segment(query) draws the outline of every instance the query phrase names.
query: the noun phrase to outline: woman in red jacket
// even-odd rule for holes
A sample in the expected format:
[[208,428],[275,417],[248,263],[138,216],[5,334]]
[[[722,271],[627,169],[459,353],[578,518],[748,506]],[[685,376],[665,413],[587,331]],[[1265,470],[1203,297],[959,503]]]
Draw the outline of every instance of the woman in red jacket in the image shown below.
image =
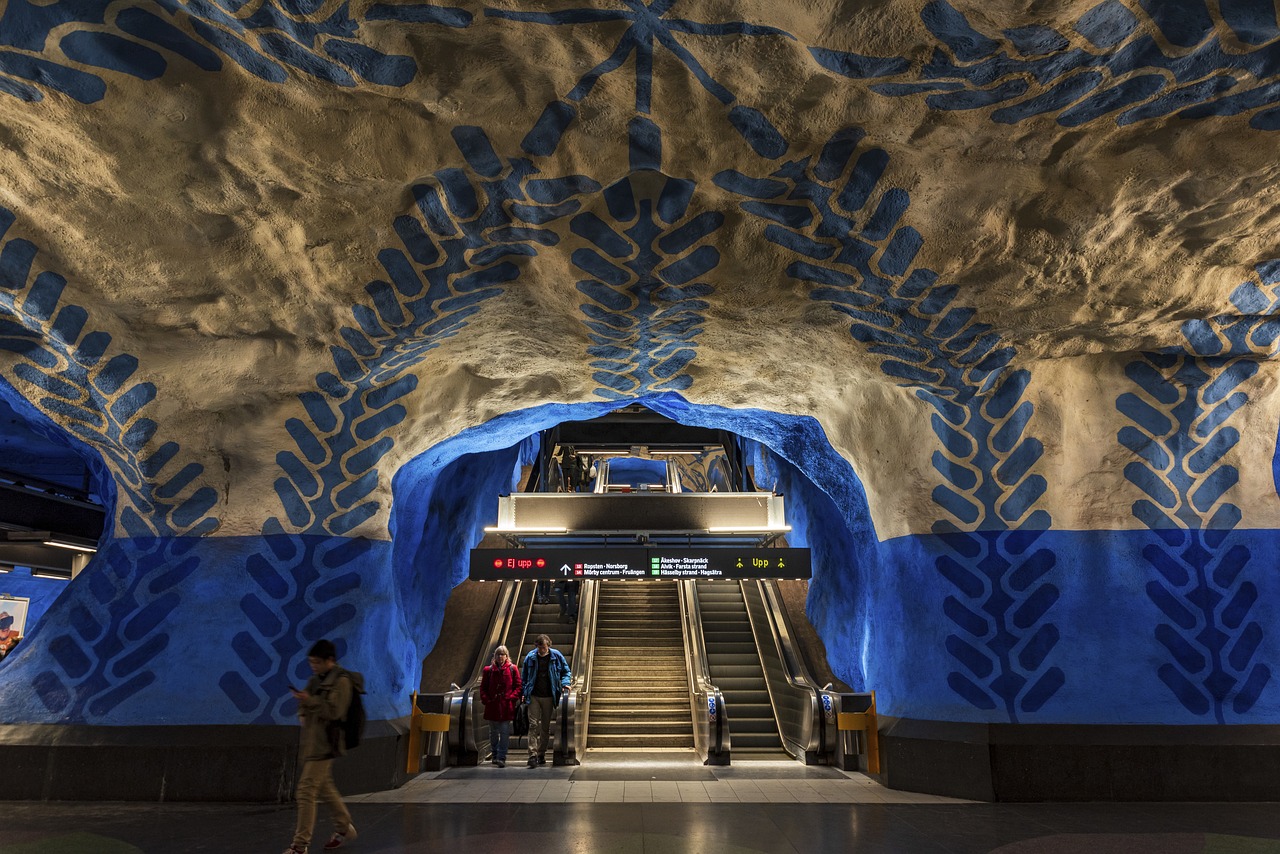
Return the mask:
[[491,761],[499,767],[505,767],[511,730],[517,707],[523,700],[521,678],[518,668],[511,662],[507,646],[500,645],[495,649],[492,663],[484,667],[480,691],[481,700],[484,704],[484,719],[489,722]]

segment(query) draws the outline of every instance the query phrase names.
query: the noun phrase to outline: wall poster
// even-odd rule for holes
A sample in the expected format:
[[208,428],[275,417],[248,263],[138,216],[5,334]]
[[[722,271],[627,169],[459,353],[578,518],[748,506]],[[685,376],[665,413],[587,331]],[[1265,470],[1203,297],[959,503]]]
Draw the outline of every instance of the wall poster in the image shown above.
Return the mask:
[[17,598],[0,594],[0,659],[4,658],[17,644],[21,639],[24,632],[30,599],[24,598]]

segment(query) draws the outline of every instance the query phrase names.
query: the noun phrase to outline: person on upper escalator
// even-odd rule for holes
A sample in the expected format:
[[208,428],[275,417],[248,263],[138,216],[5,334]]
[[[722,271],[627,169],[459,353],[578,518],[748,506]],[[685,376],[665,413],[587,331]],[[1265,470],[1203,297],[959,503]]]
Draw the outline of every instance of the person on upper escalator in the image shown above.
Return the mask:
[[580,582],[575,579],[569,578],[561,581],[556,584],[560,621],[576,622],[578,611],[577,597],[579,592]]

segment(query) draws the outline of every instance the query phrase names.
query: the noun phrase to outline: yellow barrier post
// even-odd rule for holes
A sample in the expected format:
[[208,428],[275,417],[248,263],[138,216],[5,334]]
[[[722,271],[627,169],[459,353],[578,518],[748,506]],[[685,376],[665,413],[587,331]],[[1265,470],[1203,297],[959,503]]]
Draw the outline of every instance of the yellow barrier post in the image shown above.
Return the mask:
[[867,710],[863,712],[842,712],[838,714],[837,727],[839,731],[862,732],[867,760],[867,773],[880,774],[880,767],[878,747],[878,728],[876,714],[874,690],[870,698],[870,704]]
[[[420,710],[417,703],[417,692],[411,692],[411,709],[408,744],[408,753],[406,771],[410,774],[420,774],[423,754],[422,733],[434,734],[438,733],[443,734],[448,732],[450,725],[450,715],[443,713],[427,713]],[[439,749],[439,744],[428,738],[428,750],[435,751]]]

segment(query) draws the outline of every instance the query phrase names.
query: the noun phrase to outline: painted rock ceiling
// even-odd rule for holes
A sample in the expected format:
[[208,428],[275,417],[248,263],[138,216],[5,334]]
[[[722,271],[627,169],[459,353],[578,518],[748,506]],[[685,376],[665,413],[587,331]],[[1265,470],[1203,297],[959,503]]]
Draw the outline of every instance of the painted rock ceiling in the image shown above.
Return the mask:
[[[1068,478],[1054,518],[1067,528],[1134,525],[1120,460],[1126,365],[1158,352],[1247,358],[1253,366],[1240,459],[1267,460],[1276,439],[1272,319],[1280,255],[1274,185],[1280,124],[1280,44],[1270,3],[712,3],[693,0],[472,5],[243,0],[40,4],[10,0],[0,18],[0,202],[6,210],[3,377],[42,413],[157,489],[185,465],[201,471],[168,488],[172,498],[204,497],[157,530],[255,534],[279,509],[280,453],[305,461],[295,424],[315,440],[327,427],[314,402],[366,395],[353,448],[388,440],[373,471],[378,510],[345,532],[383,535],[390,477],[402,463],[462,429],[528,406],[678,393],[690,401],[815,416],[866,486],[881,538],[927,528],[936,481],[931,395],[962,402],[1025,370],[1024,396],[1034,401],[1046,476]],[[1276,507],[1267,466],[1239,466],[1253,524],[1272,524]],[[63,367],[102,353],[79,384]],[[177,446],[162,472],[153,455],[166,442]],[[92,371],[121,356],[104,385]],[[138,518],[159,500],[139,495]]]

